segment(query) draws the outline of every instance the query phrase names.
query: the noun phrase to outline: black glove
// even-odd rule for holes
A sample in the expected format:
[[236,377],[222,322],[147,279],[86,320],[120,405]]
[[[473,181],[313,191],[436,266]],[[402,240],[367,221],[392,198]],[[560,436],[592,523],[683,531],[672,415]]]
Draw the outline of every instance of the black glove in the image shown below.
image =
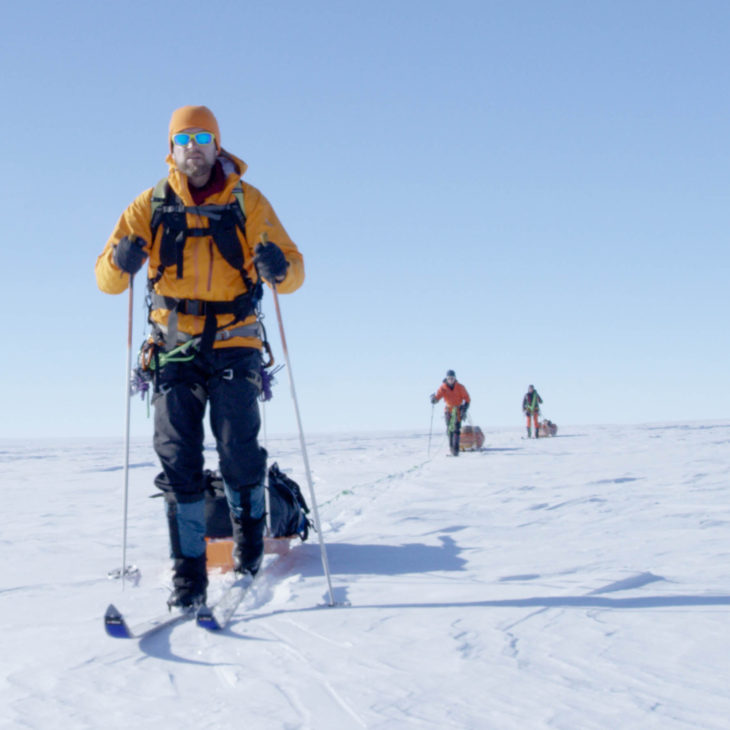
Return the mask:
[[139,271],[147,257],[147,255],[143,249],[146,244],[142,238],[133,235],[123,237],[114,248],[112,258],[114,264],[123,271],[131,275],[135,274]]
[[462,418],[466,415],[469,405],[468,403],[465,403],[460,406],[461,412],[461,416]]
[[430,397],[430,401],[432,404],[436,404],[438,400],[435,395],[436,394],[431,394]]
[[282,251],[274,242],[268,242],[264,244],[258,244],[255,249],[254,263],[261,277],[273,283],[281,283],[284,279],[290,263],[286,260]]

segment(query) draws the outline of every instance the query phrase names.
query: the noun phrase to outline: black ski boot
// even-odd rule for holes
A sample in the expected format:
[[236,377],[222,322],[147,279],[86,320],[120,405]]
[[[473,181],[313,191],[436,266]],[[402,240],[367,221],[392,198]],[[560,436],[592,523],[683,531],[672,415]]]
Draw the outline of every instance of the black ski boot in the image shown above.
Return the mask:
[[257,573],[262,563],[264,551],[264,532],[266,520],[265,515],[260,518],[247,518],[235,519],[232,514],[231,520],[233,525],[234,549],[234,570],[240,574],[250,573],[253,577]]
[[206,594],[208,582],[206,564],[206,554],[193,558],[175,558],[173,564],[173,591],[167,602],[169,608],[180,608],[186,611],[193,611],[206,602]]

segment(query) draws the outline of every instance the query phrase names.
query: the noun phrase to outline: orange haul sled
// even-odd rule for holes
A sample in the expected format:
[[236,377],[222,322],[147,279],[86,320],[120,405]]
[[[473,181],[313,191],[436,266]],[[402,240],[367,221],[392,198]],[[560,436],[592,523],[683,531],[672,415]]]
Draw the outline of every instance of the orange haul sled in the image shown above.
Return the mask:
[[481,449],[485,440],[484,435],[480,427],[473,427],[469,425],[462,426],[459,445],[460,451],[471,451]]
[[558,429],[557,425],[548,419],[544,419],[539,425],[539,432],[541,437],[554,436],[557,434]]
[[[214,538],[206,538],[206,557],[208,570],[219,570],[224,573],[234,570],[233,551],[234,544],[233,539],[225,538],[218,539]],[[264,537],[264,553],[283,555],[289,551],[291,540],[300,538],[296,536],[278,538]]]

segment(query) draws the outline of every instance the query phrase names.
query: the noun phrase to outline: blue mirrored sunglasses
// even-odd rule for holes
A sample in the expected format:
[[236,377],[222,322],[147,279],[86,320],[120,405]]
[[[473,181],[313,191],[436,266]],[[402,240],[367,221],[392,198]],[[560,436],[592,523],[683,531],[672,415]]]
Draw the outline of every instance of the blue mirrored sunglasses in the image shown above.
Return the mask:
[[195,141],[196,144],[201,145],[210,144],[215,138],[214,134],[209,132],[199,132],[194,134],[180,133],[173,135],[172,140],[176,145],[184,146],[188,145],[191,139]]

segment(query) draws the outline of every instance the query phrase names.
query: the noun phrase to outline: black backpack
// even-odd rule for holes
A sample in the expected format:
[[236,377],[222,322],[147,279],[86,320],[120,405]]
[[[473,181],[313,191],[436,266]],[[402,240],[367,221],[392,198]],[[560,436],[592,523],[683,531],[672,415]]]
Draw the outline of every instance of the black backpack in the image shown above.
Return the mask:
[[[270,537],[291,537],[297,534],[302,541],[307,541],[309,528],[314,526],[307,516],[310,511],[297,483],[281,472],[276,463],[272,463],[268,473],[268,484],[271,532]],[[232,537],[232,528],[229,509],[221,476],[218,472],[206,470],[204,476],[206,482],[205,497],[205,510],[206,536],[215,539]]]
[[275,461],[270,467],[268,473],[268,480],[271,532],[271,537],[289,537],[297,534],[302,541],[306,541],[309,533],[309,528],[314,526],[307,516],[310,511],[297,483],[282,473]]

